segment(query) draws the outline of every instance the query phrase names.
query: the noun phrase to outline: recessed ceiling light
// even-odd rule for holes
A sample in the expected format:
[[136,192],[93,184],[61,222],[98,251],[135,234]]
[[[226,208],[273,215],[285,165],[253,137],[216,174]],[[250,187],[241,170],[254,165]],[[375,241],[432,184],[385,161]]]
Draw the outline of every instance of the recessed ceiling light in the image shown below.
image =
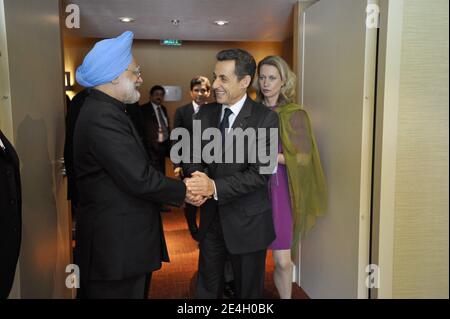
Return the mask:
[[127,23],[135,21],[135,19],[130,17],[119,17],[119,20],[122,22]]
[[229,21],[225,20],[216,20],[218,21],[214,21],[214,25],[215,24],[219,26],[223,26],[229,24]]

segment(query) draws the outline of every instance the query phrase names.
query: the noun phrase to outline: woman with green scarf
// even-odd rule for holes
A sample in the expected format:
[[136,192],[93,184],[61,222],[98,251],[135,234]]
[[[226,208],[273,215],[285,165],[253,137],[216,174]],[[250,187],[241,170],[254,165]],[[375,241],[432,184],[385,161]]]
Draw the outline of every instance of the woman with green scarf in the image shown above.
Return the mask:
[[270,186],[274,225],[276,234],[276,238],[269,248],[272,252],[275,264],[274,281],[281,299],[290,299],[292,291],[292,275],[293,269],[292,256],[297,253],[299,240],[314,226],[317,217],[323,214],[326,206],[326,186],[318,152],[307,112],[299,105],[293,102],[295,93],[296,77],[282,58],[278,56],[268,56],[258,64],[255,84],[258,100],[278,113],[280,122],[278,165],[276,173],[271,177]]

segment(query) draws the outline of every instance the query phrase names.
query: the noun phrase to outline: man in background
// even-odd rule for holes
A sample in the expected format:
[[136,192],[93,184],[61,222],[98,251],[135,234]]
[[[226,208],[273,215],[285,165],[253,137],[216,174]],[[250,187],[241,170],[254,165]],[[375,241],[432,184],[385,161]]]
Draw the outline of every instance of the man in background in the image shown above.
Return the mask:
[[150,157],[154,159],[157,165],[156,168],[161,172],[165,174],[166,173],[165,164],[165,159],[169,156],[171,143],[170,142],[170,132],[169,119],[166,107],[162,104],[165,94],[165,89],[159,85],[155,85],[150,90],[150,101],[147,103],[141,106],[141,110],[143,126],[143,135],[144,145]]

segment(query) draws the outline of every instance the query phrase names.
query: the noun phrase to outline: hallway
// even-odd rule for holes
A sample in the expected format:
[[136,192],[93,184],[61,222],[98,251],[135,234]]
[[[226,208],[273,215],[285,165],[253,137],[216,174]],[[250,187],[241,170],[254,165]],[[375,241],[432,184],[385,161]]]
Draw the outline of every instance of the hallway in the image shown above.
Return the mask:
[[[198,254],[197,244],[191,237],[187,228],[182,209],[175,208],[170,212],[162,214],[164,226],[165,235],[171,262],[163,264],[161,269],[153,274],[151,287],[149,296],[153,299],[191,299],[195,297],[195,284],[197,268]],[[266,277],[264,298],[269,299],[278,299],[278,294],[274,285],[273,278],[273,271],[274,267],[270,251],[269,250],[266,261]],[[293,299],[308,299],[307,295],[293,282]]]

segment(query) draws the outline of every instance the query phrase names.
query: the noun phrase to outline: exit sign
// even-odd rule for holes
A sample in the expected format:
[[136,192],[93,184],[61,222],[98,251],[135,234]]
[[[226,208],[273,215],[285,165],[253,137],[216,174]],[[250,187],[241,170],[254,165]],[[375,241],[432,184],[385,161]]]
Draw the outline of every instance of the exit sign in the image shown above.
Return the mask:
[[163,39],[165,40],[161,40],[160,43],[161,45],[170,46],[180,46],[182,45],[182,41],[181,40],[171,39]]

